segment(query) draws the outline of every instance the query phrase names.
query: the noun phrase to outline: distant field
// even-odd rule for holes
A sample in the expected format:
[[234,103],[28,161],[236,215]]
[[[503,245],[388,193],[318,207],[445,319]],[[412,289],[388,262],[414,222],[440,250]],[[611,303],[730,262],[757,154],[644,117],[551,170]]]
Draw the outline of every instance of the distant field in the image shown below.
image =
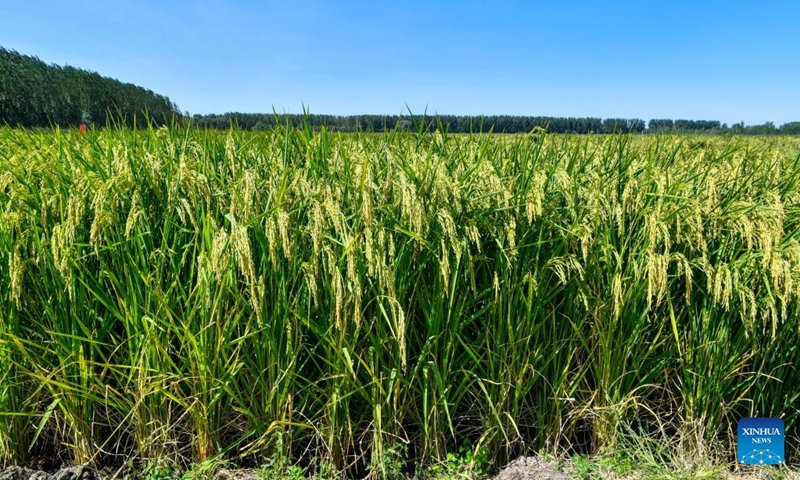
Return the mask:
[[749,416],[778,416],[786,421],[788,461],[799,462],[800,335],[800,137],[639,136],[332,134],[280,128],[265,133],[162,130],[38,133],[0,128],[0,463],[11,465],[42,456],[59,456],[79,463],[114,464],[133,458],[185,464],[223,458],[239,465],[261,465],[269,461],[380,476],[432,464],[455,452],[482,469],[497,466],[524,452],[609,453],[645,438],[664,451],[734,462],[736,420]]

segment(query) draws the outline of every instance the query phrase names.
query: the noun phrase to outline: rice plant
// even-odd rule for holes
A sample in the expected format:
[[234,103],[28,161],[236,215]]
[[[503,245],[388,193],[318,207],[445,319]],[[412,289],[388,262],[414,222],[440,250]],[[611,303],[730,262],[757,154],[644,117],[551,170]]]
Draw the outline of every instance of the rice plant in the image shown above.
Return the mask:
[[391,454],[411,470],[436,463],[465,448],[496,466],[523,452],[614,452],[632,432],[672,444],[680,437],[687,452],[729,460],[735,447],[731,431],[742,416],[781,416],[786,421],[789,447],[798,440],[800,302],[800,141],[787,137],[761,138],[667,136],[455,135],[432,133],[339,134],[287,127],[265,132],[212,132],[172,126],[135,131],[123,129],[88,132],[0,130],[0,266],[0,326],[0,458],[5,466],[25,462],[31,455],[52,454],[96,465],[132,458],[184,465],[218,458],[248,466],[278,461],[306,468],[309,474],[331,468],[345,475],[391,476],[397,470],[382,459]]

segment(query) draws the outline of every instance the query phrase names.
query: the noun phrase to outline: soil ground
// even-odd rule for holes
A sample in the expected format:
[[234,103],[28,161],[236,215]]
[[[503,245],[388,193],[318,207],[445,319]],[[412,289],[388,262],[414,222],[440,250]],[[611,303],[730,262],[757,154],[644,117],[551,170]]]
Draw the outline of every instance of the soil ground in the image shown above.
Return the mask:
[[[627,480],[655,478],[678,479],[693,478],[692,474],[670,473],[666,467],[662,474],[650,475],[634,472],[622,475],[599,468],[590,473],[580,472],[570,460],[559,462],[539,457],[521,457],[511,462],[490,480],[558,480],[591,479]],[[92,480],[133,479],[137,478],[136,472],[125,472],[108,470],[98,471],[72,466],[52,472],[45,472],[22,467],[11,467],[0,471],[0,480]],[[769,468],[753,468],[736,471],[721,472],[717,475],[707,473],[701,477],[722,480],[800,479],[800,471],[796,470]],[[256,470],[238,470],[222,469],[213,476],[214,480],[256,480],[261,478]]]

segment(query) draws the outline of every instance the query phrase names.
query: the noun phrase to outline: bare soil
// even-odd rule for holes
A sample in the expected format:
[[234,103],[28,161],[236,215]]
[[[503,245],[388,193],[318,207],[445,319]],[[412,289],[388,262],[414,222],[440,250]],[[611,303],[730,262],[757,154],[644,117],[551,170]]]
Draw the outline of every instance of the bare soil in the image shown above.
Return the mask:
[[541,479],[548,480],[570,480],[574,478],[565,471],[559,468],[555,461],[551,461],[536,457],[520,457],[507,465],[493,480],[537,480]]
[[[570,460],[559,462],[539,457],[521,457],[511,462],[490,480],[570,480],[581,477]],[[0,471],[0,480],[92,480],[131,479],[137,478],[136,472],[105,469],[99,472],[83,467],[72,466],[59,469],[53,472],[46,472],[23,467],[11,467]],[[701,475],[705,478],[719,478],[723,480],[735,480],[800,479],[797,470],[781,469],[761,469],[753,467],[730,472],[720,472],[718,476]],[[221,469],[213,476],[217,480],[256,480],[260,478],[256,470],[234,469]],[[597,471],[590,478],[602,478],[618,480],[628,480],[650,478],[646,475],[633,473],[623,476],[616,475],[612,472]],[[692,478],[683,475],[674,478]],[[175,478],[180,478],[179,474]]]

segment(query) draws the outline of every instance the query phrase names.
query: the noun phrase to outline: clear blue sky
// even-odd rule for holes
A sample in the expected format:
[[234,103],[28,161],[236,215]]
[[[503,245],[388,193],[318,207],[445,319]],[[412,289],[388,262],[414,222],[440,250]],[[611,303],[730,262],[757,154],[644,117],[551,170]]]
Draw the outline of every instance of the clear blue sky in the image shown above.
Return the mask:
[[0,45],[53,63],[73,65],[143,86],[168,96],[189,113],[301,111],[304,103],[315,113],[346,114],[400,114],[407,104],[414,113],[483,114],[707,119],[751,124],[800,120],[800,1],[724,1],[710,0],[636,1],[402,1],[368,1],[120,0],[24,1],[0,0]]

